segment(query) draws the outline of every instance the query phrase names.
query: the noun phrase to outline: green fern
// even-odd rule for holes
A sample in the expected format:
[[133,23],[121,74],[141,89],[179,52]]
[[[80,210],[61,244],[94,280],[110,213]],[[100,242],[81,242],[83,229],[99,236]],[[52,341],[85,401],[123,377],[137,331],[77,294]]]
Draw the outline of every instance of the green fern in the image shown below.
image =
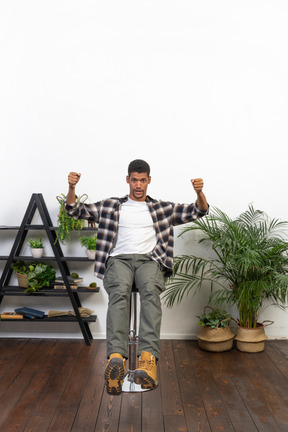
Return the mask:
[[[67,214],[65,207],[65,202],[66,196],[62,193],[61,196],[58,196],[57,199],[60,205],[57,222],[58,229],[56,233],[56,237],[55,244],[58,240],[64,245],[71,241],[71,233],[74,231],[78,231],[78,233],[83,229],[84,225],[84,220],[76,220]],[[79,203],[82,197],[79,197]],[[85,199],[87,199],[87,195],[85,195]]]

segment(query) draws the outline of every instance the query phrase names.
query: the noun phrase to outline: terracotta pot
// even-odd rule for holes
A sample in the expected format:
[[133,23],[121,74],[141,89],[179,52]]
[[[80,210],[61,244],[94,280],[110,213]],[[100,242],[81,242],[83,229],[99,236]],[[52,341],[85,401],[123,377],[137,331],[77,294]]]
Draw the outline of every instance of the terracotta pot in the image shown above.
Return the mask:
[[215,352],[223,352],[232,349],[233,345],[233,341],[235,336],[230,327],[230,326],[225,327],[221,328],[212,329],[211,327],[202,326],[198,334],[198,344],[200,348],[206,351]]

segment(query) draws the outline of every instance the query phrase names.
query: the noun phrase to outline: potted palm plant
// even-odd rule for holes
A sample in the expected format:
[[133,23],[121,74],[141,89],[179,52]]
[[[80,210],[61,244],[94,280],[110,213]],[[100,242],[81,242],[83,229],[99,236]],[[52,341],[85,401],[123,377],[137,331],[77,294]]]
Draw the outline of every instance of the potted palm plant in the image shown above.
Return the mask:
[[[198,220],[182,231],[181,235],[189,231],[199,230],[203,235],[198,242],[206,244],[210,248],[211,258],[205,258],[192,255],[184,255],[175,257],[175,270],[165,295],[165,300],[168,306],[172,306],[175,301],[179,303],[190,290],[195,289],[195,293],[204,284],[210,284],[211,290],[210,301],[214,301],[216,305],[224,304],[236,306],[238,312],[236,340],[238,350],[255,352],[263,351],[266,338],[264,324],[259,322],[259,316],[264,305],[275,305],[283,309],[287,299],[288,289],[288,244],[285,240],[288,223],[277,219],[271,219],[265,212],[255,209],[252,205],[244,212],[234,220],[218,208],[213,209],[210,216]],[[252,334],[251,338],[246,333],[247,329]]]

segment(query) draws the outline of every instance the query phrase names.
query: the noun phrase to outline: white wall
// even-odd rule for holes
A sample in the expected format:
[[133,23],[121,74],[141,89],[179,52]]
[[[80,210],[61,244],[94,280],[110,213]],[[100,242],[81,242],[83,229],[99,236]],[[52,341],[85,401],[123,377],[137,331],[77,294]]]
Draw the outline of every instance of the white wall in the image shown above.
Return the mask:
[[[221,208],[233,217],[246,209],[249,203],[275,217],[287,220],[287,127],[288,101],[287,19],[288,5],[286,0],[201,1],[175,0],[48,0],[0,0],[0,80],[1,206],[0,225],[19,224],[32,193],[41,191],[55,224],[58,210],[56,195],[66,192],[68,171],[75,170],[83,173],[77,192],[89,194],[90,201],[127,193],[125,178],[128,163],[135,158],[144,158],[151,164],[152,178],[149,193],[154,197],[183,202],[195,200],[189,178],[201,176],[205,179],[205,191],[210,204]],[[195,337],[197,318],[207,301],[208,294],[204,292],[170,311],[164,307],[162,337]],[[20,326],[14,323],[1,323],[1,335],[35,335],[80,336],[77,326],[63,325],[63,335],[56,325]],[[98,316],[98,321],[90,327],[95,337],[105,337],[106,294],[103,289],[99,294],[82,297],[84,305],[93,308]],[[287,337],[288,313],[271,308],[262,317],[276,322],[266,329],[270,337]],[[1,310],[24,304],[43,307],[43,303],[30,298],[5,298]],[[7,254],[11,245],[11,234],[1,232],[0,256]],[[175,252],[180,254],[189,247],[189,239],[176,239]],[[86,271],[83,265],[80,269],[87,282],[94,280],[91,266]],[[78,244],[65,249],[66,253],[85,254]],[[55,301],[49,300],[44,307],[55,309]],[[67,308],[67,304],[63,301],[56,306]]]

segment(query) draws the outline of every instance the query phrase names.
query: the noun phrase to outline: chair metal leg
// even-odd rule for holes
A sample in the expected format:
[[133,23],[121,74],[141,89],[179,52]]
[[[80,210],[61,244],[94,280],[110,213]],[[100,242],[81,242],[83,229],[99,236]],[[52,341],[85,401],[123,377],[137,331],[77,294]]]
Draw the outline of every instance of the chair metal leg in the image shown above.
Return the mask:
[[129,358],[127,364],[127,371],[125,375],[124,380],[122,387],[122,392],[141,392],[148,391],[151,389],[142,389],[141,385],[136,384],[134,381],[134,373],[137,368],[138,364],[137,357],[138,339],[137,332],[137,292],[132,291],[131,295],[130,314],[130,321],[129,344]]

